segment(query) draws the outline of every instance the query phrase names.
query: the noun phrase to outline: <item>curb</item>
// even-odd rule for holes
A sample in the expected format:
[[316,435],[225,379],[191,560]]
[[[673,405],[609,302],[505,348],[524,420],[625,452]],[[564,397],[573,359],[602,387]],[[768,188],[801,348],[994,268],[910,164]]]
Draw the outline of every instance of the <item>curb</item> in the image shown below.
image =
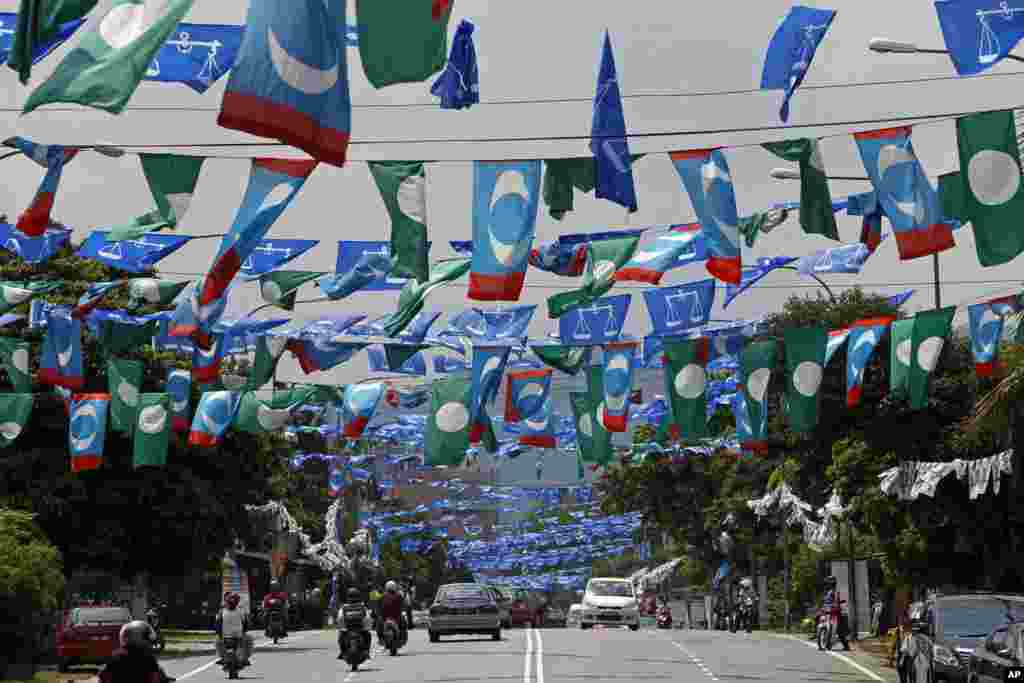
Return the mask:
[[[890,683],[894,680],[898,680],[895,673],[888,676],[882,673],[877,672],[858,662],[853,659],[848,655],[835,652],[828,650],[827,654],[845,663],[871,678],[871,679],[880,683]],[[817,644],[792,635],[786,634],[767,632],[771,637],[783,638],[802,643],[809,647],[817,648]],[[854,652],[853,647],[850,652]]]

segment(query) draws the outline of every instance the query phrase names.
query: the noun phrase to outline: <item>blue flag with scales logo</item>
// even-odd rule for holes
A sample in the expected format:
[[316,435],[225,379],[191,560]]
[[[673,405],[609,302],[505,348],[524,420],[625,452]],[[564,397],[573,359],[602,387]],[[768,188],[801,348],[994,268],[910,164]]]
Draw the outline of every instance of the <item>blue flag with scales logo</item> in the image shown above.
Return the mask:
[[777,29],[768,46],[763,67],[761,90],[785,90],[785,95],[780,111],[780,119],[785,123],[789,116],[789,103],[795,91],[803,81],[819,45],[825,36],[836,14],[834,10],[812,8],[797,5],[792,7]]
[[182,247],[192,239],[190,236],[153,233],[147,233],[138,239],[113,242],[106,241],[108,231],[93,231],[77,252],[79,257],[95,260],[117,269],[135,273],[147,272],[159,261]]
[[245,281],[251,281],[257,279],[262,275],[273,271],[292,261],[307,252],[320,242],[313,240],[274,239],[261,240],[245,260],[240,267],[238,277]]
[[965,76],[977,74],[990,68],[1009,55],[1024,35],[1024,5],[998,0],[942,0],[934,3],[947,49],[958,75]]
[[559,338],[563,344],[576,346],[598,344],[614,341],[620,337],[629,308],[632,294],[624,294],[598,299],[590,304],[570,309],[559,318]]
[[236,60],[243,34],[243,27],[230,25],[183,23],[179,25],[160,49],[147,68],[143,80],[183,83],[198,93],[205,93],[208,88],[232,68]]
[[670,287],[644,290],[644,297],[653,328],[652,334],[658,336],[667,336],[676,335],[685,330],[707,324],[714,303],[715,291],[715,279],[709,279]]

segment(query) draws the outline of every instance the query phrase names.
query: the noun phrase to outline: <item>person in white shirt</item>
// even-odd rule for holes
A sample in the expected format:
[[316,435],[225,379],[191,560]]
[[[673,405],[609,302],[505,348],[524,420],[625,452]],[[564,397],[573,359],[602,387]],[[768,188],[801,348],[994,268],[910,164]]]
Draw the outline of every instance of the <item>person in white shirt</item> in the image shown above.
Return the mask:
[[224,638],[241,638],[242,645],[243,665],[247,667],[250,663],[250,656],[252,649],[252,638],[246,634],[247,622],[243,613],[238,607],[240,600],[240,596],[233,593],[226,598],[226,607],[218,614],[218,625],[219,637],[217,641],[217,648],[219,659],[217,663],[223,665],[224,654]]

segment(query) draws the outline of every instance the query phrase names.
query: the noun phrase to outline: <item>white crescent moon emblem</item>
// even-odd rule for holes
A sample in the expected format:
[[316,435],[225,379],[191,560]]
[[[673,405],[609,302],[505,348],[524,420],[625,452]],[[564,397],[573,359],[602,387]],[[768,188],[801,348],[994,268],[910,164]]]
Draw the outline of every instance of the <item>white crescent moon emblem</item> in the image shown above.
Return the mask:
[[903,163],[914,161],[915,157],[907,150],[900,146],[891,144],[883,146],[879,151],[878,156],[878,170],[879,178],[883,178],[885,174],[892,166]]
[[537,432],[545,430],[548,426],[550,419],[548,413],[543,410],[538,414],[543,415],[543,420],[538,421],[534,420],[526,420],[526,425],[532,430]]
[[[80,452],[90,447],[95,440],[97,435],[95,428],[87,437],[82,437],[78,436],[74,433],[71,434],[70,440],[75,450]],[[95,419],[97,415],[94,404],[89,403],[85,403],[77,410],[75,415],[72,419],[73,422],[75,418],[84,417],[91,417]]]
[[219,423],[213,419],[212,412],[213,407],[219,403],[223,403],[230,408],[229,400],[223,396],[230,392],[216,392],[207,405],[207,409],[203,413],[203,420],[206,426],[209,430],[211,434],[216,435],[224,431],[226,427],[226,423]]
[[497,240],[492,232],[489,232],[489,237],[493,254],[498,262],[505,267],[510,267],[518,261],[522,260],[532,244],[526,240],[521,240],[514,245],[507,245]]
[[499,171],[491,198],[490,210],[493,212],[495,204],[503,197],[510,194],[521,196],[525,204],[529,202],[529,192],[524,174],[519,169],[508,169]]
[[715,180],[719,180],[724,183],[731,184],[732,182],[730,175],[727,171],[721,168],[713,159],[709,159],[709,161],[703,164],[701,170],[702,174],[703,188],[706,195]]
[[104,17],[100,24],[98,31],[102,40],[115,50],[125,48],[142,36],[147,27],[144,17],[145,13],[145,4],[141,3],[135,4],[122,4],[111,9]]
[[278,77],[286,84],[292,88],[305,94],[314,96],[323,94],[335,86],[339,77],[339,66],[336,62],[332,68],[323,70],[312,67],[296,59],[283,48],[277,38],[272,28],[268,27],[267,36],[271,60]]
[[73,350],[70,345],[64,350],[57,353],[59,366],[63,368],[69,366],[71,362],[73,354]]

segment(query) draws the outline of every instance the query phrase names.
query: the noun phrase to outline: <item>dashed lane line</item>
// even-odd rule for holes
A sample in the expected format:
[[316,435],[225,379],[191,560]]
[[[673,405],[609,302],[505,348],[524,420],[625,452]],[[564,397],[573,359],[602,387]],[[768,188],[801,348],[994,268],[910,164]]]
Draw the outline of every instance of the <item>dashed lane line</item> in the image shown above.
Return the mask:
[[705,665],[701,659],[686,649],[686,648],[676,641],[670,638],[666,638],[666,640],[679,650],[706,675],[713,681],[720,681],[711,670]]

